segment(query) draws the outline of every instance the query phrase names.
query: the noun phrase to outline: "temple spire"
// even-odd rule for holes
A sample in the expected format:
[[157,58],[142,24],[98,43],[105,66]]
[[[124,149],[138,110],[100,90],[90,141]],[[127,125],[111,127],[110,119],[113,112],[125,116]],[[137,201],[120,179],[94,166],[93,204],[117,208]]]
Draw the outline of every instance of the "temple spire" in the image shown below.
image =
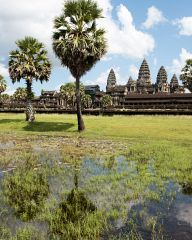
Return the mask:
[[138,81],[143,80],[145,84],[146,83],[148,84],[151,83],[151,77],[149,67],[147,62],[145,58],[144,59],[139,70],[139,72]]
[[107,83],[107,87],[115,87],[116,85],[116,77],[115,73],[113,69],[111,69],[109,75],[108,76]]
[[161,68],[159,70],[157,77],[157,84],[163,84],[167,83],[167,73],[164,67],[165,66],[161,66]]

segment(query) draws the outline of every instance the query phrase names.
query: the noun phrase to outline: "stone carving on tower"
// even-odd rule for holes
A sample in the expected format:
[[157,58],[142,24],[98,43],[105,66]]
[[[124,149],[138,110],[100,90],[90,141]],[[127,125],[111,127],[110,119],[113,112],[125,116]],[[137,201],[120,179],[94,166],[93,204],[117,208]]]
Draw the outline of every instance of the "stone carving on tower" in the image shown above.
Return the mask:
[[140,93],[153,93],[154,91],[154,90],[151,83],[151,77],[149,67],[147,62],[146,59],[144,59],[139,70],[139,75],[137,81],[137,91]]
[[177,77],[176,74],[174,74],[171,80],[170,85],[170,92],[173,93],[177,92],[179,88],[179,82]]
[[161,68],[160,68],[157,76],[156,87],[156,92],[161,93],[169,93],[170,91],[170,87],[167,80],[168,79],[167,77],[167,73],[164,67],[165,66],[161,66]]
[[108,74],[107,85],[106,89],[107,91],[111,88],[114,88],[116,85],[116,77],[115,73],[113,69],[111,69],[109,75]]

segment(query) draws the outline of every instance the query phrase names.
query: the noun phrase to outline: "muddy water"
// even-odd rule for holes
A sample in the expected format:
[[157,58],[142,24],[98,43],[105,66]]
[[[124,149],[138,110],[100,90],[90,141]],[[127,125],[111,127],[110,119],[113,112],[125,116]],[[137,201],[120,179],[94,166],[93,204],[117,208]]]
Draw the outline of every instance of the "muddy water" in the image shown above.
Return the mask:
[[[74,188],[74,176],[77,175],[78,181],[78,187],[84,190],[86,194],[98,208],[105,209],[109,211],[116,207],[120,211],[121,207],[125,209],[126,213],[126,219],[122,220],[121,217],[111,221],[112,228],[102,234],[102,239],[112,239],[113,236],[117,239],[125,239],[131,230],[130,219],[132,219],[137,230],[142,238],[146,240],[152,239],[153,231],[148,225],[151,220],[156,219],[154,228],[161,229],[161,233],[165,238],[161,239],[187,240],[192,238],[192,196],[189,194],[184,194],[180,185],[175,183],[171,180],[166,183],[164,192],[159,201],[141,199],[137,200],[125,200],[125,192],[129,193],[129,189],[126,188],[126,177],[131,176],[135,177],[138,173],[136,169],[136,165],[134,161],[127,162],[125,157],[121,156],[115,158],[106,163],[104,159],[92,159],[85,157],[79,166],[63,162],[59,152],[44,153],[40,147],[33,150],[38,153],[42,164],[45,160],[51,169],[56,165],[52,164],[56,161],[59,166],[61,171],[53,176],[49,176],[49,183],[51,191],[50,198],[54,197],[59,201],[61,192],[65,191],[69,191]],[[1,192],[1,205],[0,210],[2,213],[0,216],[0,224],[5,224],[14,234],[19,227],[32,226],[46,234],[47,230],[47,225],[45,221],[39,221],[23,222],[14,215],[14,211],[5,201]],[[14,174],[14,169],[5,169],[0,171],[0,182],[8,174]],[[117,177],[114,182],[113,177],[117,175]]]

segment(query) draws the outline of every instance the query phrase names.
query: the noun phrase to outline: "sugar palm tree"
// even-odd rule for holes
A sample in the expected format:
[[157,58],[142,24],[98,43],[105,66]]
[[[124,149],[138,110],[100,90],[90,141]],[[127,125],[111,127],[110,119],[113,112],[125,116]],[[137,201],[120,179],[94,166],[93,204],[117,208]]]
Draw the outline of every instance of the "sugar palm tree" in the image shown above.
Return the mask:
[[185,87],[187,87],[191,92],[192,90],[192,59],[188,59],[186,62],[186,64],[182,70],[180,77],[180,78],[182,81]]
[[32,104],[33,93],[32,92],[32,83],[34,79],[42,81],[48,81],[51,71],[51,65],[49,59],[48,61],[47,52],[45,49],[43,44],[36,39],[31,37],[25,37],[25,38],[16,42],[18,49],[11,52],[9,58],[9,73],[13,83],[18,82],[22,79],[26,80],[27,89],[26,87],[27,92],[26,111],[26,121],[31,122],[35,120],[34,110]]
[[82,116],[81,107],[80,80],[80,79],[86,72],[90,70],[97,61],[99,61],[106,52],[106,42],[104,37],[105,31],[102,29],[97,28],[96,20],[102,17],[102,11],[97,5],[95,1],[89,0],[68,0],[64,5],[63,13],[59,16],[55,18],[54,24],[53,43],[53,48],[57,57],[61,60],[61,64],[69,69],[71,73],[76,80],[76,92],[77,110],[78,130],[81,131],[85,129],[85,127]]
[[4,76],[0,75],[0,96],[2,92],[3,93],[6,89],[7,87],[6,82],[3,77]]
[[[70,107],[74,107],[73,106],[76,101],[76,97],[75,95],[76,89],[75,91],[76,87],[74,82],[70,82],[65,84],[60,87],[60,92],[66,103],[66,108],[69,104]],[[85,89],[83,85],[84,84],[80,84],[80,94],[83,95],[84,95]]]

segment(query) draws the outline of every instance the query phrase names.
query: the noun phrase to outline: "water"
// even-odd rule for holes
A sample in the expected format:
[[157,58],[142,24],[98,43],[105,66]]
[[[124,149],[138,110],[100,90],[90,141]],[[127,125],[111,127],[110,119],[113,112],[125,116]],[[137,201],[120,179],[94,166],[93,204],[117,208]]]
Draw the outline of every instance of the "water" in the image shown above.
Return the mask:
[[[113,227],[102,232],[101,239],[112,239],[112,237],[119,239],[128,236],[133,226],[143,239],[149,240],[158,234],[165,237],[164,239],[185,240],[192,239],[192,198],[191,193],[182,188],[182,184],[176,183],[171,179],[164,182],[163,187],[155,183],[156,179],[155,172],[152,165],[146,164],[145,168],[139,168],[138,163],[132,160],[128,161],[126,157],[122,156],[106,159],[92,159],[86,156],[82,161],[71,164],[63,162],[62,158],[58,152],[52,152],[46,153],[40,148],[35,148],[32,150],[37,152],[41,163],[37,168],[41,168],[45,162],[51,172],[55,167],[55,174],[51,173],[48,178],[50,187],[50,194],[47,201],[50,202],[54,198],[57,202],[61,201],[62,196],[76,187],[84,191],[86,196],[96,207],[112,215],[113,211],[116,210],[117,215],[109,218],[108,223]],[[0,211],[4,211],[0,216],[0,224],[5,224],[14,234],[19,227],[32,226],[46,234],[48,227],[46,220],[33,220],[28,222],[24,222],[14,215],[14,210],[5,201],[3,197],[3,193],[1,193],[1,206]],[[14,174],[15,169],[4,169],[0,171],[0,182],[8,174]]]

